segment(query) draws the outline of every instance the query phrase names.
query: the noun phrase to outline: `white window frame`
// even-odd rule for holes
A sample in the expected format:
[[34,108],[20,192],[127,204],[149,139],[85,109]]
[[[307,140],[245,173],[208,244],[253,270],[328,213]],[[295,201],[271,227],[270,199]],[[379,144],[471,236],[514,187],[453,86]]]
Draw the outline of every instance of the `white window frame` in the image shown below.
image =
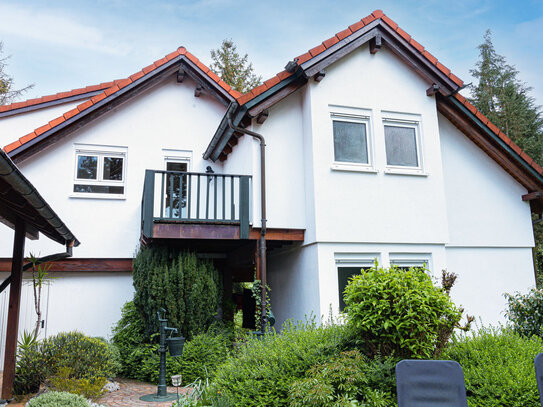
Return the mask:
[[163,149],[164,165],[164,170],[167,170],[167,162],[187,163],[187,172],[191,172],[192,161],[192,151],[186,150],[167,149]]
[[431,253],[398,253],[389,253],[389,262],[390,266],[394,265],[400,267],[417,267],[424,268],[428,270],[432,270],[432,257]]
[[[415,175],[428,176],[424,169],[424,157],[423,140],[421,126],[421,119],[420,115],[408,113],[386,112],[381,112],[382,118],[385,163],[386,167],[385,174]],[[418,166],[411,166],[389,165],[386,149],[386,139],[385,126],[389,126],[410,128],[415,130],[415,140]]]
[[367,109],[352,107],[329,105],[330,111],[332,133],[331,142],[331,151],[335,154],[334,145],[333,122],[338,121],[364,124],[366,127],[366,144],[368,160],[368,163],[359,163],[335,161],[335,155],[331,166],[331,170],[342,171],[377,173],[375,168],[374,147],[373,133],[371,116],[371,110]]
[[[99,145],[81,144],[74,144],[75,150],[75,154],[73,178],[70,197],[76,198],[107,199],[125,199],[127,191],[127,147]],[[77,178],[78,166],[78,156],[95,156],[98,158],[97,167],[97,176],[96,180],[90,179]],[[123,158],[122,180],[103,180],[103,166],[105,157]],[[123,194],[98,193],[90,192],[74,192],[74,188],[76,184],[123,187]]]

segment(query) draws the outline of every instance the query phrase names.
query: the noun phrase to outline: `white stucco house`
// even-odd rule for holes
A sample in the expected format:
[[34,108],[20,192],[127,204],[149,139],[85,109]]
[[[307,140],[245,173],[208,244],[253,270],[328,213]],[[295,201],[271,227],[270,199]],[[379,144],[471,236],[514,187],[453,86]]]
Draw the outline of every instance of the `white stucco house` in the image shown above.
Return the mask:
[[[542,213],[543,170],[459,94],[464,83],[382,12],[378,10],[288,63],[285,70],[243,96],[232,89],[182,46],[129,78],[0,107],[0,143],[25,175],[62,214],[82,243],[72,258],[56,263],[51,272],[57,277],[47,291],[44,335],[75,328],[92,335],[108,336],[112,324],[119,318],[121,306],[132,297],[131,260],[140,243],[169,245],[196,250],[201,256],[213,258],[227,282],[252,280],[255,267],[260,272],[258,244],[262,232],[260,143],[245,131],[250,130],[265,137],[265,165],[267,273],[273,310],[279,323],[288,318],[303,319],[306,314],[323,315],[341,310],[341,293],[348,276],[377,260],[383,265],[425,265],[438,277],[444,268],[459,275],[452,299],[487,324],[503,320],[504,292],[525,291],[534,284],[532,213]],[[0,273],[8,270],[12,235],[0,224]],[[30,306],[21,323],[33,318]],[[46,255],[47,245],[40,242],[40,254]]]

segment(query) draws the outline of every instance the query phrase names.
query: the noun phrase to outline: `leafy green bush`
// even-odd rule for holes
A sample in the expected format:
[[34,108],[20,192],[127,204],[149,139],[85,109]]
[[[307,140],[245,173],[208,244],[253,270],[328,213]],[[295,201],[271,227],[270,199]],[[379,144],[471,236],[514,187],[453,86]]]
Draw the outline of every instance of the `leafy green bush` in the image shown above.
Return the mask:
[[[362,345],[369,354],[393,355],[405,358],[431,358],[442,349],[461,317],[462,311],[453,304],[445,289],[434,286],[431,278],[424,269],[414,268],[403,270],[396,267],[383,268],[375,264],[371,269],[363,270],[352,278],[346,288],[344,298],[346,305],[345,312],[348,317],[347,322],[357,333]],[[444,278],[449,276],[444,273]]]
[[73,379],[93,379],[97,377],[114,377],[117,373],[117,365],[108,345],[100,339],[88,337],[79,332],[68,332],[49,337],[21,351],[18,357],[14,385],[15,394],[25,394],[37,391],[41,383],[47,378],[56,374],[60,368],[67,368],[71,370]]
[[289,406],[288,394],[290,387],[294,381],[304,377],[306,371],[312,366],[326,360],[331,356],[340,352],[345,344],[345,327],[336,325],[327,326],[319,325],[313,322],[295,324],[290,323],[284,324],[281,335],[272,331],[261,340],[251,339],[221,365],[217,372],[214,380],[208,390],[208,398],[220,395],[231,401],[232,405],[237,407],[254,406]]
[[27,405],[29,407],[87,407],[90,405],[85,398],[77,395],[64,392],[48,392],[30,400]]
[[222,286],[219,274],[211,262],[199,260],[194,253],[181,253],[167,248],[153,247],[141,249],[134,260],[133,265],[133,281],[135,289],[134,304],[143,319],[145,328],[145,334],[148,339],[159,330],[157,313],[161,307],[167,310],[168,326],[177,328],[188,339],[197,334],[204,332],[214,322],[222,297]]
[[[158,382],[159,363],[158,344],[146,343],[145,330],[143,320],[131,301],[124,305],[120,319],[113,329],[112,343],[119,349],[122,364],[121,376],[154,383]],[[221,363],[227,358],[231,351],[234,331],[232,325],[215,327],[216,323],[206,332],[195,336],[185,343],[182,357],[178,358],[170,357],[167,353],[167,377],[178,374],[182,374],[184,383],[190,383],[198,379],[212,378],[217,367]]]
[[470,407],[539,407],[540,403],[534,369],[534,358],[543,348],[543,340],[535,336],[528,338],[524,337],[509,329],[482,328],[478,331],[470,334],[455,338],[442,355],[442,359],[449,359],[457,361],[463,368],[468,398]]
[[524,295],[517,293],[513,295],[509,294],[505,294],[508,304],[508,310],[506,314],[512,324],[512,328],[521,335],[528,336],[536,335],[543,338],[543,289],[532,289],[528,294]]
[[[393,392],[390,383],[375,382],[383,377],[380,367],[384,366],[382,360],[380,366],[362,355],[358,350],[342,352],[339,356],[334,356],[325,362],[315,365],[306,373],[306,377],[293,383],[289,393],[290,407],[309,407],[332,406],[336,407],[358,405],[357,402],[362,402],[364,406],[373,407],[389,407],[395,404]],[[394,376],[391,383],[394,385]],[[385,385],[388,389],[382,390]]]
[[83,396],[87,399],[95,400],[101,397],[105,392],[104,387],[107,381],[106,377],[97,377],[89,379],[83,378],[78,379],[73,377],[73,371],[68,368],[62,367],[56,374],[50,378],[51,385],[57,392],[66,392]]

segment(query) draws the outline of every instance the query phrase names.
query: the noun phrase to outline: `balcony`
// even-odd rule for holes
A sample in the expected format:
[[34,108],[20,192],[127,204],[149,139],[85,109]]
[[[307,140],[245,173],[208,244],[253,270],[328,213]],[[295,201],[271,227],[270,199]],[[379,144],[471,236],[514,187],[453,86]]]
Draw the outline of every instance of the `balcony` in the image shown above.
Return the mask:
[[144,239],[157,238],[198,239],[249,239],[250,225],[250,214],[251,176],[241,175],[153,170],[146,170],[142,203],[142,234]]

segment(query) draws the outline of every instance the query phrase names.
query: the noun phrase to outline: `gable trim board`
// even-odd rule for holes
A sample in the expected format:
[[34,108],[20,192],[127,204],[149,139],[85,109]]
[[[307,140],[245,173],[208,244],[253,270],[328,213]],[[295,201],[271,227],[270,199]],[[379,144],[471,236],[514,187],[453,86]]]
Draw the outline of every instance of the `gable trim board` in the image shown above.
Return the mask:
[[21,162],[63,137],[82,127],[100,116],[160,82],[164,78],[177,72],[187,73],[191,78],[201,85],[223,104],[231,103],[240,93],[234,90],[184,48],[180,48],[125,79],[117,82],[111,87],[50,122],[4,147],[4,151],[16,162]]

